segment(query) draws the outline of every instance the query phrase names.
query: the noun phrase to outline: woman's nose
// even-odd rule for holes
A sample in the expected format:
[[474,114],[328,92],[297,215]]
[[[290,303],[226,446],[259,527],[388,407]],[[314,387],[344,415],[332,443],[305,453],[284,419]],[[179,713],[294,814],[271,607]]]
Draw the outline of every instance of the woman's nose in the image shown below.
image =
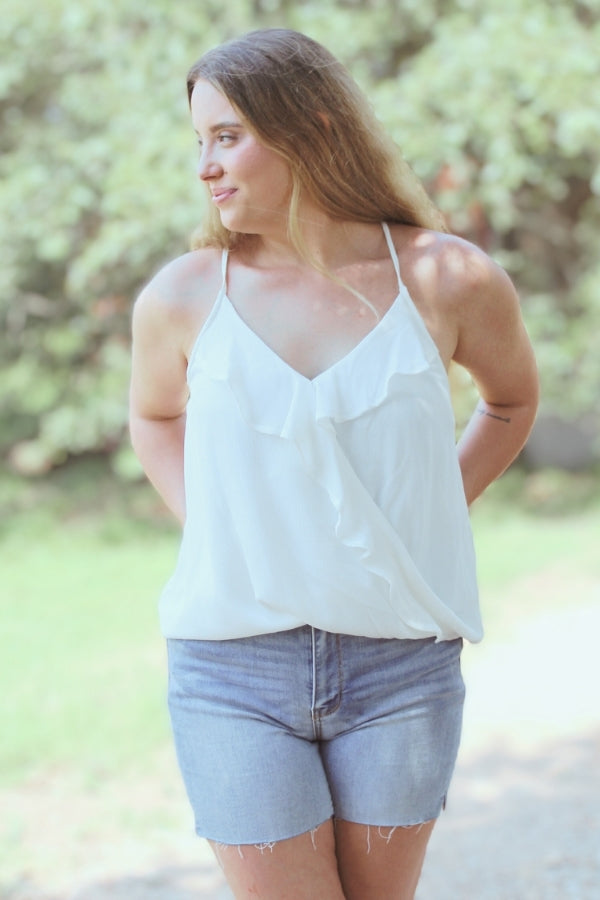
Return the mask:
[[222,167],[212,155],[205,151],[202,151],[198,164],[197,171],[198,176],[201,180],[206,181],[219,176],[222,172]]

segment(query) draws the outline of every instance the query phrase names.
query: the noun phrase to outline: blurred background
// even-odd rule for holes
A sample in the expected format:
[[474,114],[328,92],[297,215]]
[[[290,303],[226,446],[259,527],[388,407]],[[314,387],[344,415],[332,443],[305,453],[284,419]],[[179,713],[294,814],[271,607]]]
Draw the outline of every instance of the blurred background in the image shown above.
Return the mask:
[[[228,0],[144,0],[3,0],[0,22],[0,633],[2,637],[0,717],[0,899],[15,900],[118,897],[187,898],[225,896],[211,860],[190,836],[191,825],[172,759],[164,703],[164,653],[156,621],[155,601],[176,557],[178,531],[143,479],[127,439],[130,309],[139,290],[161,265],[188,249],[190,234],[202,215],[202,192],[195,178],[196,142],[187,114],[185,75],[192,62],[211,46],[254,27],[291,26],[321,41],[346,63],[456,232],[478,244],[507,269],[518,289],[539,362],[543,389],[539,418],[525,452],[473,510],[487,638],[464,654],[470,692],[455,817],[449,814],[424,875],[424,899],[480,898],[592,897],[600,881],[597,686],[600,673],[593,640],[600,626],[600,352],[600,0]],[[458,369],[451,374],[459,429],[474,402],[471,384]],[[473,891],[453,864],[459,851],[487,871],[487,887]],[[510,834],[518,865],[488,850]],[[519,814],[533,845],[519,839]],[[486,828],[488,853],[474,843]]]

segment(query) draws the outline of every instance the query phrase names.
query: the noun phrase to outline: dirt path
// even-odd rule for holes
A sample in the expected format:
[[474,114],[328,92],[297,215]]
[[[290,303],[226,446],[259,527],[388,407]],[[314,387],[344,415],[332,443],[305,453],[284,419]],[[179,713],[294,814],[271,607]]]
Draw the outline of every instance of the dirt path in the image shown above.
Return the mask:
[[600,629],[600,585],[594,599],[577,609],[544,614],[524,622],[503,640],[466,649],[464,672],[468,686],[464,740],[446,814],[440,821],[433,836],[417,900],[600,900],[600,714],[598,708],[600,657],[597,646]]
[[[464,667],[468,690],[463,744],[447,810],[434,832],[417,900],[599,900],[600,891],[600,717],[598,713],[600,606],[600,584],[588,584],[576,587],[577,605],[525,617],[477,647],[465,648]],[[206,845],[192,837],[190,821],[170,750],[145,770],[124,779],[82,785],[76,773],[47,773],[17,791],[1,793],[3,846],[9,848],[9,858],[1,862],[0,900],[231,900]],[[567,585],[547,584],[549,593],[565,589]]]

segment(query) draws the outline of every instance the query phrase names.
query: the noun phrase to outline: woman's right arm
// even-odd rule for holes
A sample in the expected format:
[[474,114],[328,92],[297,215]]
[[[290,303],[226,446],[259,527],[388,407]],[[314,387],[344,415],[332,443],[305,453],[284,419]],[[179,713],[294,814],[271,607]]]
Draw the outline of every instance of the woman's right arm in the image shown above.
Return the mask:
[[132,445],[147,476],[167,505],[182,524],[185,518],[185,500],[183,466],[183,448],[185,428],[185,412],[188,395],[186,372],[187,363],[181,338],[182,330],[177,306],[161,294],[155,282],[151,282],[142,292],[135,304],[132,325],[133,340],[130,397],[130,430]]

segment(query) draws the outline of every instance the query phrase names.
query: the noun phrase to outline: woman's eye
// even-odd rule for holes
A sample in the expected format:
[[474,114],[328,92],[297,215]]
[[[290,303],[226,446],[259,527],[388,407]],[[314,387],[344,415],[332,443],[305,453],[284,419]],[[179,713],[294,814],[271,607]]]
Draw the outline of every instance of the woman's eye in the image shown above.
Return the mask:
[[[225,132],[217,135],[215,139],[215,142],[220,145],[227,144],[235,142],[237,136],[232,133]],[[198,152],[201,154],[204,148],[204,143],[202,139],[198,138],[197,140]]]

